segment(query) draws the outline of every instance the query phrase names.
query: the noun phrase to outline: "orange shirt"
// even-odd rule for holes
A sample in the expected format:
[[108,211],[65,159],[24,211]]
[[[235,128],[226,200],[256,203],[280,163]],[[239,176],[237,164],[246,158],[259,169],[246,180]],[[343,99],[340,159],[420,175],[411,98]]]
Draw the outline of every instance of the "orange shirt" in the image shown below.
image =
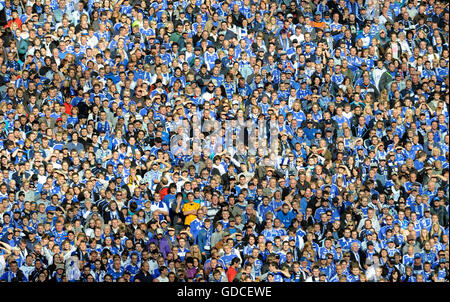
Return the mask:
[[321,22],[311,21],[311,26],[315,28],[319,28],[323,30],[324,26],[325,26],[325,22]]

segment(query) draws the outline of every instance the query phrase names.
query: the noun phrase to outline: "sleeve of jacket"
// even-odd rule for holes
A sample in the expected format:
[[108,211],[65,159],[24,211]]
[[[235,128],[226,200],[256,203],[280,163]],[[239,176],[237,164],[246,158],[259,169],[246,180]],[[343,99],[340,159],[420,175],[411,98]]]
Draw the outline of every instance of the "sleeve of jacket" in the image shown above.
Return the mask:
[[197,239],[197,243],[199,246],[201,252],[205,252],[204,247],[206,243],[206,232],[205,230],[201,230],[198,235]]

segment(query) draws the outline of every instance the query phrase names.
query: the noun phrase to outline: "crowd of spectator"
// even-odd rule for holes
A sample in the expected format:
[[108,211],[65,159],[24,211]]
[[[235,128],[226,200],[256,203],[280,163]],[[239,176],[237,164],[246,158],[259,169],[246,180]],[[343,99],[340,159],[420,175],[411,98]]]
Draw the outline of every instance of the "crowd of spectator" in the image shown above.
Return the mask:
[[0,281],[7,282],[371,282],[449,282],[449,128],[449,36],[449,3],[441,0],[0,0]]

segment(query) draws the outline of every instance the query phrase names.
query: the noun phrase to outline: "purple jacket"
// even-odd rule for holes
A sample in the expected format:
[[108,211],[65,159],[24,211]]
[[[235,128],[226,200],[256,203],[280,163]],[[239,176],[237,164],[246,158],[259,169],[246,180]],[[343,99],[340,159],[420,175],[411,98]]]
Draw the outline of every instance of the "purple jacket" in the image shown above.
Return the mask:
[[155,237],[151,239],[150,239],[148,243],[155,243],[158,247],[164,258],[166,258],[167,254],[171,252],[171,249],[169,241],[164,237],[159,240]]

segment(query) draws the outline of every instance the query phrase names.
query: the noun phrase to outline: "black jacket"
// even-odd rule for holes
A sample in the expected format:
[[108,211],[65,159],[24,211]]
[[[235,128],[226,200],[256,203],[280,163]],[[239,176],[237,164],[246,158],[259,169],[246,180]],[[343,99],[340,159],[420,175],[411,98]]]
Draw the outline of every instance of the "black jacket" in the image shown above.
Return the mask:
[[353,251],[350,251],[350,261],[353,262],[357,262],[360,268],[363,268],[363,264],[364,266],[366,259],[366,254],[359,250],[357,253],[359,259],[357,259],[357,255],[356,257]]
[[7,23],[6,15],[6,11],[5,7],[1,10],[0,11],[0,26],[4,27]]
[[148,273],[146,273],[141,270],[136,274],[135,279],[135,280],[137,279],[141,281],[142,282],[153,282],[153,278],[151,274],[147,272]]

